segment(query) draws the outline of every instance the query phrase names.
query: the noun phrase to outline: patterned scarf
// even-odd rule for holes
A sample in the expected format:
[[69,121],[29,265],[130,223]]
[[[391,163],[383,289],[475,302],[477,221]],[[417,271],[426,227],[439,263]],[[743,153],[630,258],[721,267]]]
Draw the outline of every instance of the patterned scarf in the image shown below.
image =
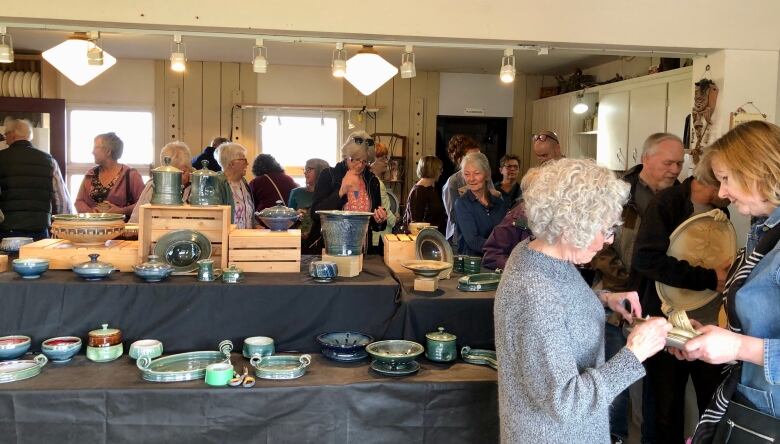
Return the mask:
[[[754,268],[767,253],[772,250],[780,239],[780,223],[762,235],[754,251],[748,257],[744,248],[740,249],[734,263],[729,271],[724,291],[725,296],[724,301],[728,322],[728,329],[737,333],[742,333],[742,327],[736,312],[736,293],[742,287]],[[718,388],[713,398],[699,419],[693,439],[691,444],[703,444],[712,443],[718,424],[725,414],[729,404],[735,393],[740,380],[742,367],[741,362],[727,367],[723,372],[727,374],[724,381]]]

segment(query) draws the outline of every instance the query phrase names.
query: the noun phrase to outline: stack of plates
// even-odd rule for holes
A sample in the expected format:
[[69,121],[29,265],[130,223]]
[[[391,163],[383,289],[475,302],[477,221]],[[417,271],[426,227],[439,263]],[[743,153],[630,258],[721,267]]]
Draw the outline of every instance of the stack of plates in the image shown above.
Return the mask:
[[0,96],[11,97],[41,98],[40,78],[40,74],[36,72],[14,71],[0,71]]

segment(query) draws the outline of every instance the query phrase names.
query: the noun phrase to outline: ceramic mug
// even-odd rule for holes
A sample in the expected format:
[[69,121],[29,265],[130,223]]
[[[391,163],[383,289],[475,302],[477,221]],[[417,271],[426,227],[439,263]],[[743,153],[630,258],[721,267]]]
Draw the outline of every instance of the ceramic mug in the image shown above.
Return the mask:
[[198,268],[197,277],[198,281],[209,282],[214,281],[215,277],[213,267],[213,259],[202,259],[197,261]]
[[424,222],[410,222],[408,225],[409,230],[411,235],[417,235],[422,229],[431,225],[430,223]]
[[205,379],[206,384],[213,386],[225,386],[233,377],[234,370],[232,365],[225,362],[209,364],[206,368]]
[[271,337],[257,336],[244,339],[243,352],[243,356],[249,359],[258,354],[260,357],[272,355],[275,353],[275,348],[274,341]]

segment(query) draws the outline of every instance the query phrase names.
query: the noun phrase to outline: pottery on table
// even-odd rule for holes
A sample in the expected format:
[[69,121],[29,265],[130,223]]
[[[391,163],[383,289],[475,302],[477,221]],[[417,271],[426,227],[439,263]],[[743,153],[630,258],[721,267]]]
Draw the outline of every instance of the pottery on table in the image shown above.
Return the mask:
[[117,359],[123,355],[123,344],[119,343],[120,344],[104,347],[94,347],[88,346],[86,349],[87,358],[94,362],[109,362]]
[[243,277],[243,273],[235,264],[231,264],[227,269],[223,270],[222,277],[223,283],[238,283]]
[[163,158],[163,165],[151,170],[153,189],[153,194],[151,198],[151,204],[164,205],[183,205],[182,194],[183,189],[182,182],[182,178],[183,172],[177,168],[170,165],[171,161],[170,157]]
[[225,386],[233,377],[234,370],[233,365],[227,362],[220,362],[218,363],[213,363],[208,365],[205,370],[205,384],[212,386]]
[[90,261],[77,264],[72,267],[73,272],[83,279],[92,281],[105,279],[114,271],[114,267],[112,264],[98,261],[99,254],[95,253],[87,255],[90,257]]
[[202,167],[191,174],[191,179],[189,202],[191,205],[198,206],[221,205],[226,204],[223,200],[223,188],[228,186],[223,174],[220,172],[215,172],[208,169],[209,160],[201,160]]
[[122,343],[122,334],[120,330],[115,328],[108,328],[108,324],[102,324],[100,329],[93,330],[88,333],[88,346],[93,347],[103,347],[114,346]]
[[337,256],[357,256],[362,254],[370,219],[374,213],[367,212],[332,210],[318,210],[317,213],[320,218],[326,254]]
[[33,242],[33,238],[29,237],[4,237],[0,243],[0,250],[7,252],[18,252],[22,246]]
[[198,267],[197,274],[197,280],[203,282],[211,282],[216,280],[217,276],[213,267],[214,261],[213,259],[201,259],[196,262]]
[[243,349],[243,356],[247,358],[257,355],[261,356],[273,355],[275,351],[275,346],[273,338],[262,336],[248,337],[244,340]]
[[49,267],[49,262],[47,259],[33,258],[21,258],[12,260],[12,269],[19,274],[22,279],[38,279]]
[[402,340],[385,340],[372,343],[366,346],[366,350],[372,357],[376,361],[389,364],[400,364],[410,362],[424,352],[424,347],[420,344],[412,341]]
[[77,245],[95,246],[104,245],[106,241],[113,239],[119,236],[124,232],[125,226],[124,215],[112,213],[81,213],[77,214],[60,214],[52,216],[51,232],[53,237],[68,240]]
[[15,359],[25,354],[29,350],[31,343],[31,337],[20,335],[12,335],[10,336],[6,336],[0,337],[0,360],[6,360]]
[[229,363],[233,345],[231,341],[225,340],[219,343],[219,351],[200,351],[183,353],[152,359],[146,356],[139,357],[136,363],[144,380],[155,382],[171,382],[186,381],[204,378],[208,366],[215,363],[225,362]]
[[329,282],[335,279],[338,274],[338,267],[336,263],[328,261],[312,261],[309,265],[309,275],[317,281],[324,282]]
[[348,362],[361,360],[369,356],[364,348],[374,340],[372,336],[363,333],[347,331],[348,332],[333,332],[323,333],[317,336],[317,342],[322,346],[322,354],[326,357],[335,361]]
[[138,340],[132,343],[129,349],[129,356],[133,359],[137,359],[143,356],[153,359],[162,355],[163,351],[163,344],[159,340],[151,339],[146,339],[142,340]]
[[434,278],[439,276],[444,271],[452,268],[452,264],[447,262],[432,260],[409,260],[409,261],[400,262],[403,267],[413,272],[416,276],[426,278]]
[[283,200],[277,200],[275,206],[266,208],[259,212],[255,212],[255,216],[266,226],[272,231],[285,231],[297,221],[299,220],[299,215],[296,210],[285,206]]
[[156,255],[148,255],[149,260],[139,265],[134,265],[133,268],[135,274],[146,282],[158,282],[168,277],[172,272],[174,268],[170,265],[157,260],[160,258]]
[[38,375],[43,367],[48,361],[45,355],[37,355],[34,359],[24,360],[15,360],[0,362],[0,383],[5,383],[18,381],[30,378]]
[[65,336],[61,337],[56,337],[45,340],[41,345],[42,353],[50,360],[55,363],[62,363],[69,362],[80,350],[82,346],[82,341],[80,338],[73,336]]
[[456,336],[450,333],[444,331],[444,327],[438,327],[438,331],[434,332],[430,332],[426,334],[426,348],[425,355],[430,360],[438,362],[453,362],[457,357]]
[[417,235],[423,228],[431,226],[431,224],[427,222],[411,222],[408,224],[408,228],[411,235]]
[[311,356],[307,354],[301,355],[274,355],[261,357],[259,356],[253,356],[250,360],[251,365],[255,368],[256,376],[263,379],[273,379],[277,380],[294,379],[303,376],[311,362]]

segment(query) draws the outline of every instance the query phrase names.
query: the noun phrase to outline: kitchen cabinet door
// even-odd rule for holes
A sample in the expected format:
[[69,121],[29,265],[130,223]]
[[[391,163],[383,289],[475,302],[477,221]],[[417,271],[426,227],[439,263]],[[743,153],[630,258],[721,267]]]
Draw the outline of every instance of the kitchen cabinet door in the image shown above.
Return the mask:
[[[562,153],[566,156],[568,151],[570,139],[570,130],[569,132],[571,110],[570,103],[570,98],[567,94],[553,98],[535,101],[533,105],[532,130],[535,134],[547,130],[557,132]],[[537,164],[534,156],[532,156],[532,165],[536,166]]]
[[668,84],[668,102],[666,126],[666,131],[676,135],[684,140],[684,129],[685,119],[691,112],[693,104],[693,85],[690,79],[675,81]]
[[625,170],[627,165],[629,114],[629,90],[600,95],[598,115],[597,150],[597,163],[612,170],[621,171]]
[[666,131],[667,83],[663,83],[632,89],[630,93],[628,136],[627,169],[641,162],[641,155],[644,142],[649,135]]

